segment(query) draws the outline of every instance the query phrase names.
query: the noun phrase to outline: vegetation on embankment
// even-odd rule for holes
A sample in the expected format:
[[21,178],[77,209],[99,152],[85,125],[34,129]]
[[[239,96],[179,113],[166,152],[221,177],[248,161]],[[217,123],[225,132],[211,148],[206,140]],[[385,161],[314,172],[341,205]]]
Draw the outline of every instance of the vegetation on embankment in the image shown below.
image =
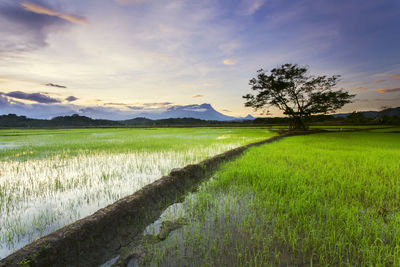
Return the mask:
[[184,203],[186,216],[189,221],[187,225],[174,232],[163,242],[147,242],[145,256],[141,259],[144,265],[161,266],[242,266],[297,265],[348,266],[398,266],[400,262],[400,189],[399,176],[400,135],[396,133],[345,132],[341,133],[330,133],[286,138],[278,142],[250,149],[241,158],[226,164],[216,173],[215,178],[203,185],[198,192],[187,197]]

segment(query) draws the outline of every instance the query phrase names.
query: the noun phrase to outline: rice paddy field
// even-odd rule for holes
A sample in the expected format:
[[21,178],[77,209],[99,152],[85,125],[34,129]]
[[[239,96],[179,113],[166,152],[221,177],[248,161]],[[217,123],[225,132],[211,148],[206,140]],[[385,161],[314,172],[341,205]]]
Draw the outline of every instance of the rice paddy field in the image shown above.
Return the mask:
[[400,266],[400,134],[393,129],[359,132],[334,132],[284,138],[277,142],[248,149],[242,157],[226,164],[208,181],[202,184],[198,192],[187,195],[179,210],[163,216],[172,221],[177,219],[185,221],[184,226],[171,233],[164,242],[154,238],[144,244],[145,252],[140,261],[143,266]]
[[144,186],[168,174],[171,169],[197,162],[235,147],[269,138],[275,134],[267,128],[149,128],[147,129],[86,129],[0,130],[0,259],[36,239],[76,220],[82,218],[111,203],[138,190]]

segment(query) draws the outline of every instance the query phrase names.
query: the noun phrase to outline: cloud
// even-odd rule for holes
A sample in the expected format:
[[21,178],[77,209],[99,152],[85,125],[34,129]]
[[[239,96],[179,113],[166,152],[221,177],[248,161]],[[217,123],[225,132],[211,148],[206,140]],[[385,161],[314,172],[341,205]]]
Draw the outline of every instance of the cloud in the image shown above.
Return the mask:
[[77,112],[73,106],[67,105],[54,104],[52,105],[36,103],[28,104],[17,101],[13,99],[9,99],[8,97],[4,96],[5,94],[0,93],[0,110],[2,114],[7,114],[12,113],[14,114],[27,116],[33,118],[37,118],[48,119],[56,116],[60,116],[71,115]]
[[66,21],[54,16],[46,16],[28,11],[22,8],[16,0],[0,7],[0,53],[13,56],[12,52],[22,52],[35,50],[47,46],[47,42],[46,41],[47,37],[51,31],[57,31],[68,24]]
[[234,65],[238,62],[236,60],[230,59],[224,59],[223,62],[224,65]]
[[127,106],[129,109],[139,111],[139,110],[143,110],[145,108],[138,106]]
[[143,106],[148,107],[152,107],[156,108],[169,106],[173,104],[172,102],[153,102],[151,103],[142,103]]
[[205,108],[193,107],[189,107],[182,109],[186,111],[199,112],[204,112],[209,111]]
[[154,56],[155,58],[165,61],[169,60],[169,56],[165,54],[163,54],[155,53]]
[[51,83],[49,83],[44,85],[51,87],[64,88],[68,88],[65,86]]
[[78,16],[71,15],[56,11],[52,10],[40,5],[26,2],[23,2],[19,4],[26,10],[35,13],[39,14],[52,16],[60,18],[76,24],[87,25],[88,25],[88,23],[85,18]]
[[393,88],[389,89],[384,88],[376,90],[378,93],[384,93],[399,92],[400,90],[400,88]]
[[[19,115],[23,115],[32,118],[49,119],[58,116],[63,116],[75,114],[77,113],[81,115],[88,116],[95,119],[110,119],[115,120],[130,119],[140,114],[139,112],[147,112],[152,114],[156,114],[165,110],[164,106],[167,106],[173,104],[169,102],[142,103],[141,106],[126,106],[126,109],[116,108],[118,107],[100,106],[86,106],[76,105],[69,103],[55,103],[50,105],[46,103],[45,104],[39,103],[29,103],[18,101],[18,99],[9,96],[5,93],[0,92],[0,114],[6,114],[13,113]],[[155,105],[159,105],[158,109]]]
[[61,101],[59,100],[40,93],[27,93],[19,91],[16,91],[12,92],[5,94],[7,96],[19,99],[21,99],[33,101],[40,103],[50,104],[53,103],[60,103]]
[[242,14],[245,15],[252,15],[257,11],[264,5],[265,1],[266,0],[242,0]]
[[396,75],[391,75],[390,78],[393,79],[400,79],[400,74],[394,74]]
[[391,97],[393,98],[383,98],[367,99],[355,99],[354,102],[384,102],[399,101],[400,99],[400,97],[394,97],[396,98]]
[[187,88],[194,88],[200,86],[206,87],[210,87],[213,86],[213,83],[207,82],[205,83],[204,83],[200,85],[193,84],[189,83],[183,83],[179,84],[180,87]]
[[375,84],[384,82],[387,80],[382,79],[380,80],[375,80],[371,83]]
[[191,97],[193,98],[199,98],[204,96],[200,94],[196,94]]
[[239,47],[239,44],[235,42],[230,42],[232,43],[226,43],[219,46],[219,48],[225,56],[231,56],[235,50]]
[[109,102],[108,103],[104,103],[104,105],[119,106],[127,106],[128,104],[123,103]]
[[366,91],[368,89],[364,87],[349,87],[354,90]]
[[128,108],[133,110],[152,109],[163,108],[168,107],[174,103],[168,102],[160,102],[140,103],[132,103],[128,104],[126,103],[112,102],[108,102],[103,104],[105,106],[118,106]]
[[354,102],[369,102],[372,100],[370,99],[354,99]]
[[65,101],[72,102],[78,100],[78,98],[74,96],[70,96],[64,99],[67,100]]
[[146,2],[148,0],[115,0],[116,3],[117,1],[117,3],[122,5],[137,4],[142,4]]
[[3,96],[4,94],[0,92],[0,108],[6,107],[10,105],[10,102],[7,97]]
[[196,86],[194,84],[186,83],[182,83],[178,86],[183,87],[188,87],[192,88]]

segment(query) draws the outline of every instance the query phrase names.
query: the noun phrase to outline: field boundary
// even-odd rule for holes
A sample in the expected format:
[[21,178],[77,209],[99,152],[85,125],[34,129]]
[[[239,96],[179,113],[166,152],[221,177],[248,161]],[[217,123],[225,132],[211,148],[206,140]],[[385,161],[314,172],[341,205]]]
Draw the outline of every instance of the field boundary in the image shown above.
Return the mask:
[[168,206],[176,202],[186,193],[193,190],[203,180],[208,177],[223,163],[238,157],[247,149],[251,147],[273,142],[289,136],[309,134],[319,132],[287,132],[265,140],[245,145],[228,151],[205,160],[197,164],[191,164],[179,169],[174,169],[167,175],[141,189],[133,194],[123,198],[99,210],[93,214],[68,225],[29,244],[10,255],[0,261],[0,267],[7,266],[96,266],[106,261],[118,252],[120,248],[126,245],[145,229],[145,227],[155,221]]

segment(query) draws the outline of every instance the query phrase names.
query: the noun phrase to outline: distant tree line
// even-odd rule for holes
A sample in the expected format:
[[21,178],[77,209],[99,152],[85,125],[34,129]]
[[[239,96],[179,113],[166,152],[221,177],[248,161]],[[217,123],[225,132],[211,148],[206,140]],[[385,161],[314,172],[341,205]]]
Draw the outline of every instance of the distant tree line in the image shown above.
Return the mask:
[[[20,128],[71,127],[142,127],[173,126],[227,126],[231,125],[244,126],[272,124],[273,125],[290,125],[291,121],[290,117],[279,117],[257,118],[253,120],[229,121],[220,121],[204,120],[192,118],[174,118],[154,120],[140,117],[129,120],[118,121],[95,119],[75,114],[71,116],[61,116],[55,117],[49,120],[43,119],[34,119],[23,116],[19,116],[15,114],[9,114],[7,115],[0,115],[0,127],[7,128]],[[392,125],[400,125],[400,117],[396,115],[390,115],[390,109],[380,111],[376,117],[368,117],[364,116],[363,112],[355,112],[345,115],[317,115],[309,116],[305,122],[311,125],[373,125],[377,124]]]
[[87,127],[110,126],[115,126],[122,125],[116,121],[106,120],[102,120],[92,119],[88,117],[75,114],[71,116],[61,116],[55,117],[49,120],[41,119],[36,119],[28,118],[25,116],[18,116],[15,114],[9,114],[0,116],[0,127]]
[[[380,125],[400,125],[400,117],[395,115],[390,116],[383,114],[377,117],[372,118],[364,116],[362,112],[354,112],[346,116],[320,115],[311,116],[304,121],[311,125]],[[279,118],[275,117],[276,118],[257,118],[253,120],[253,124],[281,124],[288,125],[292,122],[290,118],[284,117]]]

